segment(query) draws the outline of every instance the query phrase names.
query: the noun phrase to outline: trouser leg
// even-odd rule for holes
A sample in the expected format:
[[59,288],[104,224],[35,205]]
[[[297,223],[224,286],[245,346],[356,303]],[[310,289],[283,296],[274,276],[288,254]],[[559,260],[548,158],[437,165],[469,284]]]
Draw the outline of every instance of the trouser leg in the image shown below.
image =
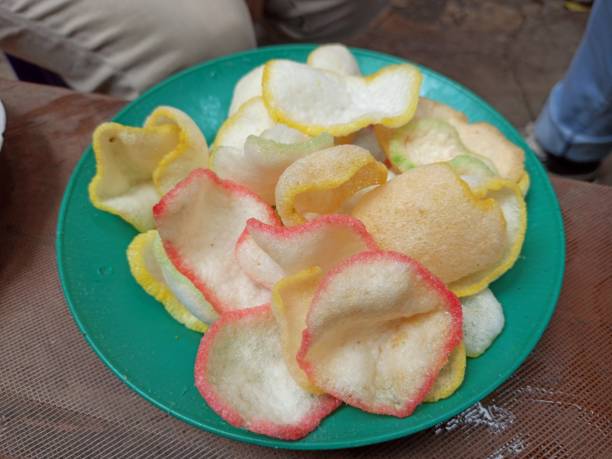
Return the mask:
[[612,0],[597,0],[591,13],[586,32],[567,72],[563,80],[556,84],[536,122],[535,129],[536,140],[549,153],[575,162],[590,162],[602,160],[612,149]]

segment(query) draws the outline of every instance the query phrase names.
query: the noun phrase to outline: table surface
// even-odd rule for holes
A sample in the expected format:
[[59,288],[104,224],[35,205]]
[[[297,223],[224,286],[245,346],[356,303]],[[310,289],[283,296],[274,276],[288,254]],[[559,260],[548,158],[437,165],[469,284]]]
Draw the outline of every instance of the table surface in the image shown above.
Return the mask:
[[[192,427],[155,408],[122,384],[88,347],[68,312],[56,270],[54,242],[57,216],[64,189],[75,164],[90,141],[94,126],[111,117],[125,102],[110,98],[0,79],[0,96],[7,110],[7,127],[0,165],[0,457],[165,456],[203,455],[207,457],[283,457],[314,456],[318,453],[273,450],[234,442]],[[552,179],[562,209],[567,241],[567,259],[565,279],[557,310],[541,341],[520,369],[493,394],[458,416],[431,429],[403,439],[369,447],[325,453],[325,457],[445,457],[452,451],[454,457],[612,457],[612,398],[610,394],[612,334],[612,188],[557,178]]]

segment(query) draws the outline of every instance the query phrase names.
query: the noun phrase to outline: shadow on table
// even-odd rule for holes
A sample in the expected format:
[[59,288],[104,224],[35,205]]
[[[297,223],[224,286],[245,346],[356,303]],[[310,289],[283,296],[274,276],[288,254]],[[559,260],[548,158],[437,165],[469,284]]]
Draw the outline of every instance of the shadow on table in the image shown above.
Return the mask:
[[[7,112],[7,127],[4,146],[0,154],[0,285],[30,269],[33,256],[41,252],[52,252],[43,256],[53,262],[37,269],[56,271],[54,246],[57,217],[64,190],[73,168],[90,140],[93,130],[101,117],[114,112],[123,102],[103,97],[91,96],[90,100],[78,94],[54,88],[46,97],[32,100],[2,95]],[[35,272],[27,276],[35,284]]]

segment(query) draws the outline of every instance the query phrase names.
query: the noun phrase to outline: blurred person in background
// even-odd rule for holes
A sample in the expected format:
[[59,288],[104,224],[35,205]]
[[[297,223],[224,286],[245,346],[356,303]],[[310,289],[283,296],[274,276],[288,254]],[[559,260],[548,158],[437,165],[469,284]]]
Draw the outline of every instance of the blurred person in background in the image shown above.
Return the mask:
[[601,163],[612,150],[612,0],[596,0],[593,5],[586,31],[569,67],[563,79],[554,86],[550,93],[547,101],[536,121],[535,126],[528,130],[528,139],[550,172],[579,179],[593,180]]
[[[382,12],[390,1],[386,0],[183,0],[175,2],[152,0],[0,0],[0,48],[10,55],[56,73],[60,82],[78,91],[103,93],[123,98],[133,98],[169,75],[197,63],[219,56],[255,47],[258,35],[276,34],[275,41],[331,41],[340,40],[363,29]],[[553,89],[535,124],[528,131],[528,139],[550,171],[578,178],[593,179],[600,164],[612,148],[612,0],[596,0],[584,37],[564,78]]]
[[309,41],[338,40],[367,26],[386,6],[387,0],[224,0],[183,0],[172,2],[157,0],[0,0],[0,48],[12,57],[12,63],[19,75],[19,65],[25,67],[31,63],[57,74],[59,81],[74,89],[85,92],[99,92],[123,98],[133,98],[169,75],[199,62],[256,46],[256,26],[263,24],[290,40]]

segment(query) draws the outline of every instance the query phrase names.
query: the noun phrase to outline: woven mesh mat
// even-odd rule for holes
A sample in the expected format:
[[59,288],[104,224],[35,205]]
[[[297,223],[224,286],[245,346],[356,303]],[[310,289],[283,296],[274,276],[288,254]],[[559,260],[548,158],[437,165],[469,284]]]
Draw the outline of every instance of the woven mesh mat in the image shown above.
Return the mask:
[[[73,94],[55,89],[19,86],[0,81],[0,96],[7,106],[9,123],[4,150],[0,154],[0,457],[66,458],[88,456],[113,457],[182,457],[196,455],[209,458],[314,456],[318,453],[278,451],[229,441],[187,425],[158,410],[123,385],[96,357],[80,334],[68,312],[57,277],[53,241],[58,208],[66,182],[96,123],[115,112],[121,103],[111,99]],[[612,399],[610,395],[612,336],[612,209],[612,189],[563,180],[554,181],[564,213],[568,244],[567,268],[564,287],[555,317],[534,352],[510,380],[486,399],[451,420],[413,436],[375,446],[325,453],[325,457],[491,457],[612,457]]]

